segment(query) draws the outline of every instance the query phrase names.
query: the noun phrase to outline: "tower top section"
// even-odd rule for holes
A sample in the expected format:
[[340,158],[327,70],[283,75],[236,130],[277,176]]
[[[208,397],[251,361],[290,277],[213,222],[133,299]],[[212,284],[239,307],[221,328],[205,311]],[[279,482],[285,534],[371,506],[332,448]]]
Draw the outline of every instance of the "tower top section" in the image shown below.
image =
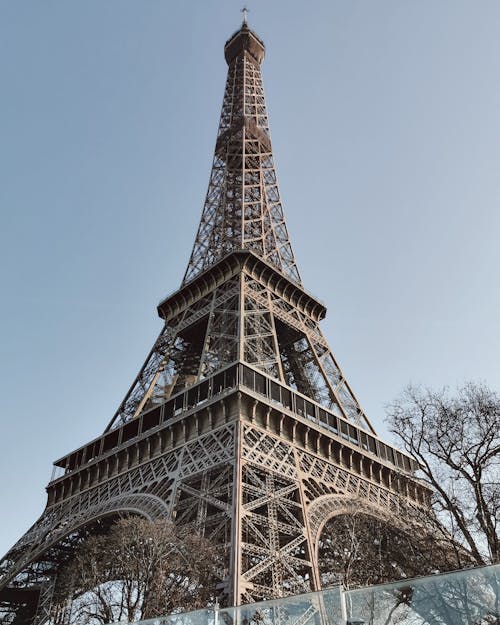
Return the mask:
[[272,150],[267,111],[261,73],[261,65],[265,52],[265,45],[244,21],[239,30],[235,32],[225,44],[224,53],[228,66],[227,77],[209,184],[200,224],[183,282],[185,284],[232,252],[247,250],[252,252],[296,284],[301,282],[288,234],[279,191]]
[[224,51],[226,62],[230,65],[243,51],[247,51],[252,58],[260,65],[264,59],[265,51],[265,47],[262,41],[248,26],[245,21],[239,30],[235,32],[225,45]]
[[[275,170],[261,70],[265,46],[244,22],[224,46],[228,69],[210,179],[198,230],[181,288],[164,300],[157,309],[165,325],[144,366],[108,427],[113,429],[144,414],[183,392],[212,378],[237,363],[246,363],[264,384],[280,384],[302,395],[297,409],[303,418],[316,419],[348,440],[360,441],[356,428],[360,425],[366,435],[375,433],[335,360],[318,324],[326,314],[326,308],[304,289],[290,243]],[[342,432],[337,425],[328,425],[329,416],[342,419]],[[323,409],[322,417],[315,417],[312,401]],[[277,402],[290,408],[290,401],[278,398]]]

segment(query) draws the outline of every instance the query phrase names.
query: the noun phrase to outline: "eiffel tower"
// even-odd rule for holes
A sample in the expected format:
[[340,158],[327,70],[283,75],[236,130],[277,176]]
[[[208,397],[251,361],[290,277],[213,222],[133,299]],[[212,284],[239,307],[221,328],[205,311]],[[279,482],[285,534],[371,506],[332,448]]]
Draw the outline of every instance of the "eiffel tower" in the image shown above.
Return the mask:
[[400,519],[428,505],[429,490],[414,477],[416,462],[379,438],[347,382],[319,327],[327,308],[304,289],[288,235],[276,176],[261,71],[265,48],[245,19],[240,29],[224,45],[228,72],[208,189],[195,242],[180,289],[161,302],[156,310],[165,324],[132,385],[103,434],[55,462],[53,477],[47,487],[48,499],[44,513],[0,561],[0,605],[17,613],[12,622],[41,625],[49,619],[56,573],[82,539],[119,514],[136,514],[151,519],[166,517],[191,526],[226,547],[227,565],[222,591],[226,603],[233,605],[321,588],[317,548],[325,521],[355,507],[378,517]]

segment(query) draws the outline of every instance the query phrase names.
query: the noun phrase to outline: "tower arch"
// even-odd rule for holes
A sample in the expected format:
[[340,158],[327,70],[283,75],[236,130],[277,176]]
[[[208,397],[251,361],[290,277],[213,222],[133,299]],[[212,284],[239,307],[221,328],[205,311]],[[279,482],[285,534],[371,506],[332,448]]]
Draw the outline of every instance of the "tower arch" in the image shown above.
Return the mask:
[[309,522],[313,533],[313,540],[317,551],[318,543],[322,532],[326,524],[335,517],[347,514],[359,513],[388,522],[393,519],[398,528],[402,529],[406,527],[405,523],[400,516],[394,517],[391,512],[373,504],[361,498],[354,498],[344,494],[327,494],[318,498],[311,503],[308,509]]

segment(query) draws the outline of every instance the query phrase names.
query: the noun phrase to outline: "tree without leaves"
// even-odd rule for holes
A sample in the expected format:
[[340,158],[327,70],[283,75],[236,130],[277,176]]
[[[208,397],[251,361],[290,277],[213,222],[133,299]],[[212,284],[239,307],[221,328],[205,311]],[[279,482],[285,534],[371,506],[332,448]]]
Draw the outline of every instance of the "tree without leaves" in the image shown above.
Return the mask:
[[[323,581],[327,584],[340,583],[349,588],[387,582],[470,566],[499,561],[500,461],[500,398],[482,385],[467,384],[453,397],[446,391],[437,392],[409,387],[390,407],[389,418],[391,429],[401,440],[405,449],[419,461],[421,468],[419,476],[434,490],[432,509],[415,517],[407,516],[406,527],[397,525],[391,520],[375,519],[354,506],[351,513],[334,518],[324,526],[319,554]],[[426,621],[460,624],[484,623],[474,618],[483,607],[494,603],[493,598],[498,596],[495,584],[483,580],[479,585],[481,593],[457,580],[438,590],[420,588],[417,599],[413,594],[411,583],[393,592],[374,594],[371,615],[381,623],[406,622],[408,614],[417,614]]]
[[182,531],[169,521],[163,520],[153,522],[137,517],[118,520],[107,534],[90,537],[79,547],[74,556],[58,577],[57,598],[60,607],[72,600],[71,623],[75,625],[98,625],[123,620],[129,622],[163,615],[173,611],[191,610],[207,606],[214,600],[221,559],[216,548],[206,539],[192,532]]
[[[450,547],[450,539],[442,532],[435,532],[436,523],[429,523],[425,516],[418,518],[408,513],[404,524],[393,518],[376,518],[362,511],[362,502],[354,502],[351,512],[342,514],[327,522],[322,533],[318,555],[323,586],[341,584],[348,589],[368,586],[354,597],[354,613],[362,615],[366,622],[375,625],[402,625],[410,622],[458,625],[485,625],[494,621],[484,620],[484,615],[498,614],[496,577],[483,576],[480,569],[469,573],[468,584],[460,576],[430,577],[424,583],[410,579],[456,568],[456,549]],[[400,582],[389,586],[372,585]]]
[[[448,536],[450,545],[455,551],[457,569],[465,566],[472,561],[477,566],[500,561],[499,529],[500,525],[500,399],[493,391],[480,384],[469,383],[457,390],[456,395],[451,395],[447,389],[436,391],[409,386],[388,408],[388,420],[390,429],[402,443],[405,450],[418,460],[421,466],[420,477],[431,486],[434,492],[432,507],[435,518],[430,516],[429,520],[434,523],[437,532],[441,531],[443,537]],[[467,552],[457,547],[457,541],[466,548]],[[443,531],[436,520],[440,521],[448,532]]]
[[319,563],[323,586],[341,583],[346,589],[390,582],[412,577],[431,574],[438,570],[445,571],[455,567],[454,555],[447,544],[418,519],[409,517],[405,525],[398,524],[393,520],[379,518],[366,514],[353,506],[353,511],[337,516],[327,522],[322,533],[319,551]]

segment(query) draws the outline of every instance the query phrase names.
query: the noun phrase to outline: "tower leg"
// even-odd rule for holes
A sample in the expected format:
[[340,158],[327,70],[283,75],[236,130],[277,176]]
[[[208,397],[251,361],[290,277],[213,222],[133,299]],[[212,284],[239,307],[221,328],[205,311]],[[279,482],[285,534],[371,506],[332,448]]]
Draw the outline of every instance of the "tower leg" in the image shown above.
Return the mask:
[[35,615],[33,621],[33,625],[44,625],[49,622],[52,612],[52,608],[55,585],[55,577],[51,577],[41,585],[39,599]]

